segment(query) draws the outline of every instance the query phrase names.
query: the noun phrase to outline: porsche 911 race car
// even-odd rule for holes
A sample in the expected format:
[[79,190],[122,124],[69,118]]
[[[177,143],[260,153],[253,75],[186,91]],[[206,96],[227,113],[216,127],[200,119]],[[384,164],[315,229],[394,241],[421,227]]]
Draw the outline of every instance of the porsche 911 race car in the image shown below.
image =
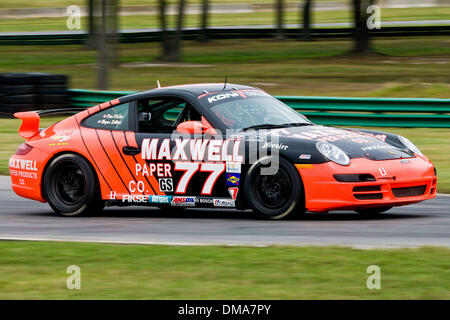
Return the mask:
[[339,128],[317,125],[262,90],[248,86],[228,84],[197,84],[159,88],[126,96],[83,110],[63,109],[79,112],[45,129],[39,129],[40,115],[49,111],[16,113],[15,117],[23,120],[18,133],[26,140],[8,162],[13,189],[20,196],[42,202],[48,202],[55,212],[65,216],[75,216],[99,211],[106,205],[138,205],[155,206],[168,209],[200,207],[250,209],[266,218],[278,219],[293,213],[353,210],[362,213],[379,213],[394,207],[418,202],[435,197],[437,177],[435,167],[408,139],[397,135],[369,130]]

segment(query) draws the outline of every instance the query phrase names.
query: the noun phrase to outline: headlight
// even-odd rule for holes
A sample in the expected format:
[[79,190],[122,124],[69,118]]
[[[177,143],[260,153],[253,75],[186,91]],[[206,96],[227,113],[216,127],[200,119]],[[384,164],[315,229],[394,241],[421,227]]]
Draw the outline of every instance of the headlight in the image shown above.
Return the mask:
[[324,156],[334,162],[341,165],[349,165],[350,163],[350,159],[346,153],[342,150],[336,146],[326,142],[317,142],[316,145],[317,150]]
[[423,156],[423,155],[419,149],[408,139],[402,136],[398,136],[400,141],[406,148],[415,153],[421,156]]

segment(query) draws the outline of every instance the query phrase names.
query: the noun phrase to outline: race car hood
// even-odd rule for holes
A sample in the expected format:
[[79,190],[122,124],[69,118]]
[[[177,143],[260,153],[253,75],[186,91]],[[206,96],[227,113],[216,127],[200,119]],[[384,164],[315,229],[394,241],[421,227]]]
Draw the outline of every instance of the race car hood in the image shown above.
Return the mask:
[[[317,159],[322,158],[316,147],[316,142],[328,142],[340,148],[347,153],[350,158],[365,158],[373,160],[385,160],[415,157],[413,153],[404,147],[395,135],[380,133],[370,133],[359,131],[355,129],[346,129],[314,125],[308,125],[306,126],[299,126],[266,130],[260,130],[257,135],[259,140],[262,141],[262,148],[272,149],[277,148],[281,153],[285,154],[294,159]],[[255,139],[255,134],[247,133],[247,139]]]

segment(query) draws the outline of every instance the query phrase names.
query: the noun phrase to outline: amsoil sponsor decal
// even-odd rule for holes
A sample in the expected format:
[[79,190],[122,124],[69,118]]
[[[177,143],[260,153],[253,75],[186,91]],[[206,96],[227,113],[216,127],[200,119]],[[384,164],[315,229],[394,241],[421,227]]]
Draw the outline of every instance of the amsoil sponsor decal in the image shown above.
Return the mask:
[[235,201],[231,199],[214,199],[214,206],[217,207],[235,207]]
[[171,205],[176,206],[195,206],[196,204],[196,197],[186,197],[174,196],[171,202]]

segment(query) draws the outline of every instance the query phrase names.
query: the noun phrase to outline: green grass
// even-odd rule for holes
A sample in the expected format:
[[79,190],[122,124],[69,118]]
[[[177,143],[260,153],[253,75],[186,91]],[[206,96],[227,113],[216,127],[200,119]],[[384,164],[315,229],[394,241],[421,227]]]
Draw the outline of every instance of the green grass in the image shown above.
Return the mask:
[[[423,20],[436,20],[447,19],[450,14],[450,7],[436,7],[432,8],[390,8],[382,9],[382,21],[400,21]],[[20,19],[4,19],[0,20],[0,28],[1,32],[30,31],[67,30],[66,22],[67,18],[22,18]],[[275,14],[272,12],[256,12],[254,13],[210,14],[210,26],[223,26],[244,25],[275,24]],[[158,15],[138,15],[134,16],[120,16],[120,27],[124,29],[135,28],[154,28],[159,27]],[[313,13],[313,23],[321,23],[352,22],[351,10],[340,10],[338,11],[317,11]],[[299,23],[299,13],[295,11],[287,11],[285,14],[285,24],[295,24]],[[200,15],[186,15],[185,20],[185,26],[190,27],[197,27],[200,23]],[[169,25],[174,26],[176,17],[175,14],[167,17]],[[87,29],[87,19],[83,18],[81,22],[81,29]]]
[[[390,250],[361,250],[332,247],[278,247],[256,248],[247,247],[124,245],[36,242],[0,242],[0,299],[450,299],[450,250],[443,248],[431,248]],[[81,269],[81,290],[66,290],[66,270],[69,265],[78,265]],[[378,265],[381,270],[381,290],[367,290],[366,283],[368,275],[366,271],[369,265]]]

